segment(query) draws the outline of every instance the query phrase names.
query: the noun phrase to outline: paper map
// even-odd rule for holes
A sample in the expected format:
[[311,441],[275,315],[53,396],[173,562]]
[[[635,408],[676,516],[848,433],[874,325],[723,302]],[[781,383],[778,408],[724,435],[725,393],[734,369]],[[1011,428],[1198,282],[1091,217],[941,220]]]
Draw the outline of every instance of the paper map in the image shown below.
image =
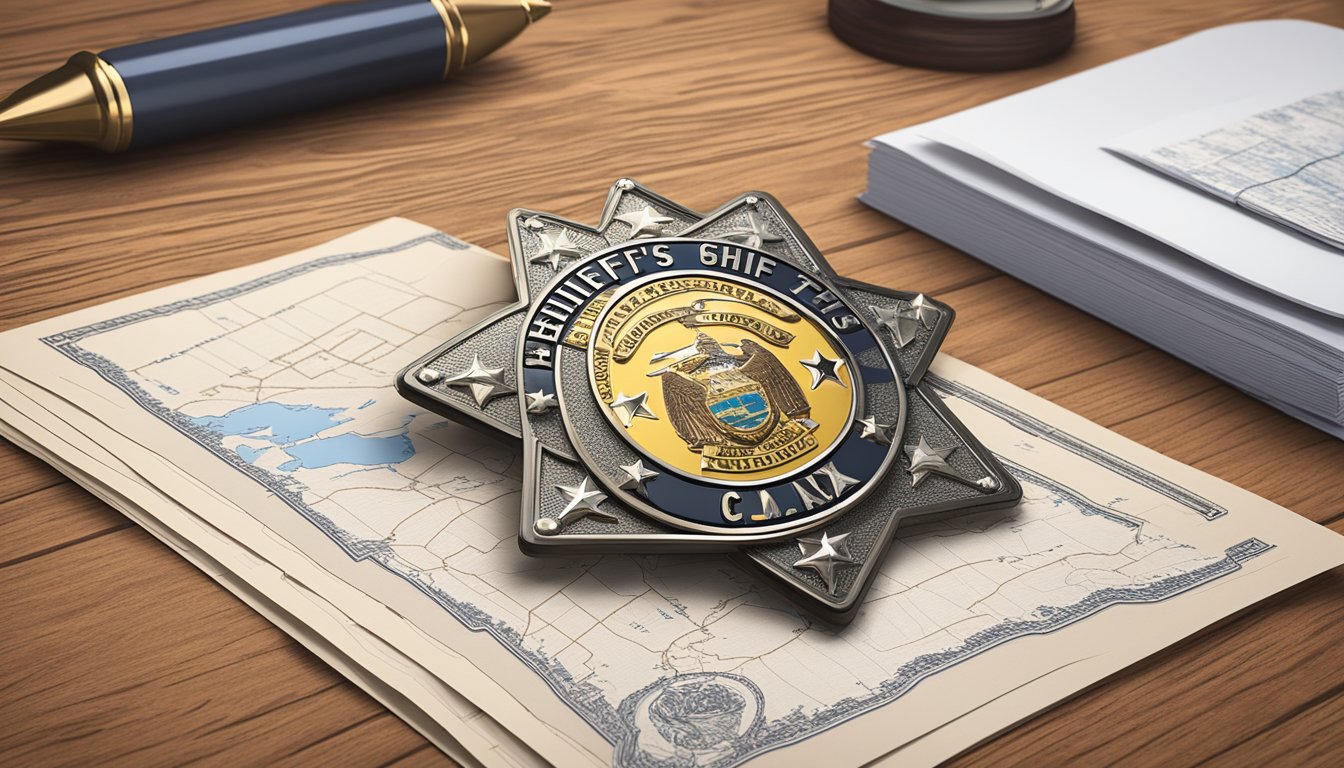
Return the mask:
[[1268,217],[1337,248],[1344,249],[1344,89],[1319,94],[1250,117],[1198,136],[1144,151],[1120,148],[1121,152],[1153,168],[1242,207]]

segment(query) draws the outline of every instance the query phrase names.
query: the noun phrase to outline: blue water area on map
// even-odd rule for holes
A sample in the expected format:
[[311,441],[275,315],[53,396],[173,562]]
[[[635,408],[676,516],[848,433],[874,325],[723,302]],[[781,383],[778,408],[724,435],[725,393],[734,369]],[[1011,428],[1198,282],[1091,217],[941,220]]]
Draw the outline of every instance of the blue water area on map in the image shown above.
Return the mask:
[[[292,471],[299,468],[314,469],[343,464],[362,466],[384,466],[401,463],[414,455],[416,449],[407,434],[414,413],[403,419],[401,434],[372,438],[352,432],[313,440],[322,431],[352,420],[340,417],[345,408],[325,408],[312,405],[262,402],[241,407],[220,416],[205,416],[192,419],[193,423],[225,436],[242,436],[265,441],[282,448],[292,458],[276,468],[281,471]],[[270,448],[239,445],[233,451],[245,461],[253,464]],[[370,400],[360,407],[366,407],[375,401]]]
[[741,430],[749,430],[761,425],[768,417],[770,413],[767,402],[760,393],[752,392],[722,400],[709,406],[712,413],[721,421],[731,427]]
[[255,448],[245,445],[239,445],[235,448],[235,452],[246,461],[250,463],[255,463],[258,458],[265,452],[266,448]]
[[372,465],[396,464],[411,458],[415,452],[412,442],[406,434],[383,437],[368,437],[352,433],[344,434],[310,441],[286,447],[285,452],[294,458],[278,467],[280,471],[291,471],[298,468],[315,469],[339,464]]
[[[309,438],[332,426],[344,423],[350,418],[337,418],[344,408],[323,408],[312,405],[286,404],[271,402],[263,402],[240,407],[221,416],[205,416],[192,419],[193,423],[214,431],[224,436],[255,436],[277,445],[285,445]],[[255,434],[270,428],[272,434],[263,436]]]

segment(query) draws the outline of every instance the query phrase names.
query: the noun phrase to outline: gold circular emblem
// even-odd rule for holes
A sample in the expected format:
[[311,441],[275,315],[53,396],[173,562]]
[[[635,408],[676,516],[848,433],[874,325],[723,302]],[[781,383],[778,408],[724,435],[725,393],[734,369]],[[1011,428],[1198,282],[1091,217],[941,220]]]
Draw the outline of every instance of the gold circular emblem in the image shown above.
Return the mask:
[[848,432],[855,406],[855,384],[846,352],[823,325],[769,291],[732,280],[685,274],[641,284],[613,300],[614,292],[596,297],[575,325],[568,341],[589,346],[591,384],[613,423],[643,454],[682,474],[728,483],[750,483],[782,477],[819,459]]

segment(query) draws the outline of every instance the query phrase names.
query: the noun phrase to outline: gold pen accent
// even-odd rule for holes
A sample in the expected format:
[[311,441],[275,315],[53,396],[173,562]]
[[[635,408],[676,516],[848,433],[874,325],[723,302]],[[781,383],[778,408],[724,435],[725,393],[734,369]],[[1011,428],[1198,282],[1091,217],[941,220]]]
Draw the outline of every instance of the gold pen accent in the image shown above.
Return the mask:
[[121,77],[113,67],[92,52],[80,52],[71,57],[65,65],[21,88],[0,102],[0,139],[73,142],[93,146],[108,152],[124,151],[131,142],[132,108],[128,92]]
[[429,0],[440,16],[444,24],[447,43],[447,52],[444,73],[446,79],[512,40],[528,26],[546,16],[553,9],[549,0]]

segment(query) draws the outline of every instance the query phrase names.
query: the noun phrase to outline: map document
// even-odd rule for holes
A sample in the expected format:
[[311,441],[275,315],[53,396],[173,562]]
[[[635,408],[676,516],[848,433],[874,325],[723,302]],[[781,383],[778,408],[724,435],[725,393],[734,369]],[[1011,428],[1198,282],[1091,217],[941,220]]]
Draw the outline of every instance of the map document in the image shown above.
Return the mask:
[[1316,94],[1277,108],[1261,112],[1192,137],[1170,138],[1180,125],[1165,124],[1140,133],[1143,137],[1119,141],[1112,151],[1152,169],[1340,249],[1344,249],[1344,89]]
[[518,550],[518,448],[430,414],[397,396],[391,385],[397,370],[513,298],[510,266],[500,257],[413,222],[392,219],[301,253],[168,287],[0,334],[0,431],[132,517],[321,656],[464,764],[625,766],[858,765],[885,759],[912,765],[933,765],[1172,643],[1281,589],[1344,562],[1344,539],[1274,504],[1144,448],[946,355],[931,368],[929,380],[956,414],[1020,479],[1025,499],[1015,508],[903,526],[854,624],[840,630],[817,623],[720,554],[530,558]]

